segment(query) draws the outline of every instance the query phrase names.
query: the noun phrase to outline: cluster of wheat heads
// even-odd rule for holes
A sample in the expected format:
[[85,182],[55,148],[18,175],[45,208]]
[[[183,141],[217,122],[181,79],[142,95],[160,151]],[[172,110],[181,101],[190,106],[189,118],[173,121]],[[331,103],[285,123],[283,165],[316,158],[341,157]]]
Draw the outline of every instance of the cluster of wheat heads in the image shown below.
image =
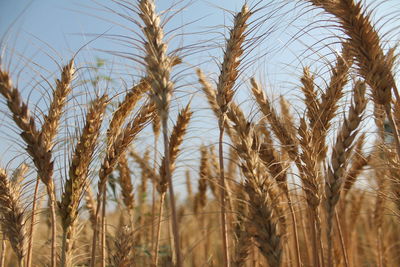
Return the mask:
[[[400,101],[393,70],[396,60],[396,48],[385,49],[367,8],[354,0],[301,0],[303,4],[327,14],[335,27],[341,30],[341,50],[329,65],[329,72],[324,84],[312,70],[314,66],[303,66],[298,81],[302,102],[296,111],[281,95],[278,109],[259,81],[251,74],[241,75],[246,57],[262,37],[257,30],[267,20],[253,15],[267,10],[258,5],[244,5],[233,17],[225,41],[216,79],[199,68],[193,69],[194,77],[218,123],[219,137],[198,145],[197,167],[186,170],[186,198],[178,200],[174,184],[179,174],[175,171],[191,121],[197,114],[192,111],[190,103],[180,110],[176,119],[170,114],[178,81],[173,78],[174,68],[185,63],[185,57],[170,51],[164,23],[153,0],[142,0],[134,2],[115,1],[127,12],[118,14],[139,26],[140,34],[142,76],[128,89],[115,96],[99,93],[83,106],[84,114],[73,138],[66,138],[67,146],[60,145],[75,87],[81,82],[75,58],[68,61],[55,81],[47,81],[51,95],[46,112],[36,112],[21,93],[4,61],[0,61],[0,91],[7,120],[12,121],[25,160],[15,168],[0,166],[0,216],[1,238],[0,266],[125,266],[397,266],[399,262],[400,210],[400,145],[397,128],[400,121]],[[249,87],[258,115],[250,117],[234,97],[236,90],[244,90]],[[144,128],[151,128],[145,135],[154,139],[154,147],[134,146]],[[363,128],[371,117],[377,131],[368,131]],[[55,162],[61,153],[66,164],[62,168]],[[161,134],[163,147],[159,149],[158,141]],[[359,186],[357,182],[362,178],[365,185]],[[118,98],[119,102],[112,107],[111,103]],[[43,199],[48,199],[48,206],[43,205]]]

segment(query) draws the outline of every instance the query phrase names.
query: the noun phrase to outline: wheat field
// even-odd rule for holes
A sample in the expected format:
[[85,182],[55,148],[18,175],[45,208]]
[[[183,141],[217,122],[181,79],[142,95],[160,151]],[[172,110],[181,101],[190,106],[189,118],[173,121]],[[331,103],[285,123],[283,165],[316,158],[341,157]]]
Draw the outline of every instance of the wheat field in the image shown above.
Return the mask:
[[[269,64],[265,57],[253,56],[257,46],[268,38],[266,31],[259,29],[275,15],[263,1],[247,2],[231,14],[220,45],[221,55],[210,61],[211,67],[189,62],[190,54],[216,44],[204,42],[199,46],[180,47],[167,33],[168,16],[179,14],[179,7],[172,13],[159,11],[154,0],[114,0],[121,10],[110,11],[132,23],[137,31],[131,39],[109,34],[137,52],[133,57],[128,53],[108,52],[115,56],[133,61],[136,66],[135,80],[123,80],[126,89],[103,90],[99,79],[112,84],[110,71],[105,77],[98,75],[95,63],[79,62],[75,54],[60,65],[55,79],[37,73],[37,79],[43,79],[49,89],[44,106],[32,101],[18,81],[25,72],[14,71],[16,56],[11,49],[2,49],[0,64],[1,123],[18,149],[18,156],[12,158],[3,151],[0,173],[0,267],[63,266],[121,266],[224,266],[314,267],[353,266],[400,266],[400,141],[398,127],[400,123],[400,96],[396,85],[397,45],[385,41],[386,33],[375,24],[371,6],[356,0],[298,0],[292,9],[302,12],[316,12],[333,39],[323,46],[325,52],[313,63],[325,66],[323,74],[310,64],[296,64],[296,89],[293,95],[272,95],[268,84],[249,67],[258,60],[260,64]],[[214,135],[198,129],[210,120],[215,124]],[[199,101],[206,103],[207,111],[193,108]],[[236,96],[247,91],[247,99],[241,103]],[[307,52],[317,54],[319,50],[309,45]],[[1,48],[11,46],[3,38]],[[89,80],[82,74],[90,68]],[[196,92],[185,90],[189,87],[197,88]],[[190,164],[185,164],[185,156],[190,158]],[[184,79],[177,78],[183,69]],[[97,68],[106,63],[98,61]],[[285,8],[284,0],[278,7]],[[201,112],[210,112],[211,118]],[[183,181],[177,189],[177,181]]]

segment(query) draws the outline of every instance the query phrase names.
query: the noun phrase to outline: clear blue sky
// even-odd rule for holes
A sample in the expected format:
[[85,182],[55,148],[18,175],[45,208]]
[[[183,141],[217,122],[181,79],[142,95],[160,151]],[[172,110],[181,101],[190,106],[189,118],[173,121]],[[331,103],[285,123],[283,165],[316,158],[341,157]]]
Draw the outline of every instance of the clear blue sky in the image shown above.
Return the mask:
[[[88,0],[84,1],[58,0],[0,0],[0,36],[4,37],[7,29],[14,22],[5,42],[9,49],[14,49],[13,58],[24,57],[24,61],[31,59],[38,65],[31,68],[25,68],[18,80],[25,97],[30,96],[30,102],[38,101],[45,88],[33,89],[29,85],[36,74],[33,70],[39,71],[51,81],[57,76],[58,70],[54,60],[59,64],[65,63],[77,50],[102,33],[127,35],[132,34],[122,26],[132,27],[137,30],[134,24],[128,23],[110,11],[105,11],[98,3],[119,11],[123,10],[110,1],[100,0],[96,2]],[[315,16],[316,12],[307,13],[294,20],[305,10],[301,7],[293,9],[295,1],[285,1],[291,3],[279,11],[277,17],[266,21],[261,28],[261,32],[267,32],[269,27],[274,26],[274,30],[263,43],[254,47],[251,56],[260,59],[254,62],[250,56],[246,61],[247,65],[244,78],[254,74],[265,84],[273,85],[267,90],[273,96],[284,94],[295,106],[300,95],[298,87],[302,64],[312,65],[311,70],[319,70],[320,66],[313,63],[316,59],[329,53],[325,50],[316,50],[325,45],[319,41],[326,32],[316,29],[311,30],[310,25],[321,17]],[[167,30],[177,29],[175,34],[189,34],[184,37],[176,36],[172,45],[176,47],[197,44],[205,40],[210,40],[206,50],[196,48],[197,53],[189,58],[188,63],[194,67],[200,64],[205,71],[214,73],[214,79],[217,71],[213,57],[221,58],[221,50],[210,48],[222,42],[220,33],[225,32],[223,25],[231,25],[232,17],[226,10],[238,11],[244,1],[240,0],[225,0],[211,1],[197,0],[173,18],[167,25]],[[194,122],[191,127],[191,136],[182,158],[188,160],[190,168],[190,158],[198,158],[198,152],[190,147],[192,142],[216,143],[216,139],[212,133],[216,126],[216,121],[211,113],[205,110],[204,98],[198,94],[192,102],[196,112]],[[118,51],[129,49],[103,37],[91,42],[78,56],[78,64],[82,66],[86,62],[94,62],[96,57],[106,58],[109,62],[120,61],[95,49]],[[395,5],[399,0],[379,1],[368,0],[374,5],[379,5],[376,9],[376,18],[383,18],[379,25],[391,18],[390,23],[385,24],[382,32],[386,32],[400,25],[398,20],[400,8]],[[237,95],[236,100],[248,111],[254,111],[253,104],[248,101],[249,94],[245,85]],[[172,11],[190,2],[185,0],[174,6],[177,1],[157,0],[157,9],[161,11],[173,6]],[[3,115],[0,115],[0,137],[8,137],[10,132],[4,123]],[[177,106],[181,107],[187,103],[190,97],[179,98]],[[2,141],[0,148],[1,155],[9,146],[9,142]],[[272,12],[272,6],[259,12],[259,16]],[[0,158],[0,164],[7,164],[11,158],[4,156]],[[190,92],[195,92],[198,86],[194,85],[185,87]],[[397,42],[400,34],[388,36]],[[115,69],[121,67],[123,63],[113,63]],[[275,7],[285,0],[273,1]],[[3,102],[0,110],[6,110]],[[315,50],[307,49],[312,44]],[[290,40],[296,33],[298,38]],[[32,91],[41,93],[28,94]]]

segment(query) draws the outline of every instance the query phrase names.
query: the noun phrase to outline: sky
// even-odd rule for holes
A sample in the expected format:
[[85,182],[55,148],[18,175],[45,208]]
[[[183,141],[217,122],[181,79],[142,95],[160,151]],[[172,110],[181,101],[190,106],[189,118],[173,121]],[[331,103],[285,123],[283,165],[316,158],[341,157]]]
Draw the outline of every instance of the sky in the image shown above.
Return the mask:
[[[139,33],[136,25],[118,16],[115,11],[127,14],[125,10],[110,0],[85,0],[81,1],[61,0],[0,0],[0,33],[2,44],[6,46],[5,57],[21,91],[32,106],[40,106],[45,109],[49,86],[43,80],[54,81],[59,72],[59,66],[66,63],[78,50],[77,65],[81,67],[90,65],[94,66],[99,57],[107,62],[99,72],[106,76],[110,73],[117,73],[112,91],[117,94],[123,79],[128,84],[137,78],[143,71],[143,66],[134,61],[125,60],[112,54],[122,51],[141,55],[133,47],[127,46],[127,42],[121,42],[109,36],[137,37],[132,29]],[[216,131],[217,123],[200,93],[193,74],[195,67],[201,67],[214,81],[217,77],[218,71],[217,63],[222,57],[223,32],[227,36],[227,26],[232,24],[232,14],[228,11],[239,11],[244,0],[194,1],[175,1],[157,0],[157,9],[166,18],[177,12],[166,24],[167,37],[171,38],[170,48],[193,47],[182,51],[187,57],[183,66],[176,75],[179,86],[170,120],[175,120],[177,110],[191,101],[195,114],[181,158],[182,162],[178,164],[178,172],[183,173],[188,168],[195,173],[197,167],[195,162],[198,158],[197,144],[202,143],[208,145],[216,143]],[[263,1],[259,6],[270,3],[255,15],[255,20],[261,24],[254,36],[264,36],[262,42],[251,45],[251,50],[243,61],[245,65],[241,73],[242,81],[254,75],[264,84],[268,86],[268,94],[273,97],[284,95],[296,109],[300,103],[299,79],[303,65],[310,65],[312,69],[322,76],[333,55],[340,47],[335,46],[330,50],[325,49],[327,43],[332,45],[333,39],[324,39],[332,33],[323,30],[315,25],[330,24],[318,15],[318,10],[305,12],[307,8],[296,1],[283,0]],[[398,14],[400,10],[396,5],[397,0],[381,1],[370,1],[366,3],[376,6],[374,20],[382,28],[381,32],[391,32],[386,38],[394,43],[398,41],[398,30],[392,30],[399,26]],[[12,155],[19,156],[21,141],[11,135],[18,130],[9,126],[4,114],[0,114],[0,137],[4,138],[0,145],[0,164],[5,165],[14,160]],[[255,115],[255,107],[246,84],[239,83],[235,99],[249,114],[251,120]],[[84,74],[80,77],[93,77],[93,74]],[[0,110],[5,110],[5,104],[1,102]],[[82,110],[77,110],[73,112],[82,114]],[[248,1],[251,5],[258,1]],[[141,140],[148,144],[149,140]],[[39,108],[33,111],[40,112]],[[282,7],[283,2],[288,3]]]

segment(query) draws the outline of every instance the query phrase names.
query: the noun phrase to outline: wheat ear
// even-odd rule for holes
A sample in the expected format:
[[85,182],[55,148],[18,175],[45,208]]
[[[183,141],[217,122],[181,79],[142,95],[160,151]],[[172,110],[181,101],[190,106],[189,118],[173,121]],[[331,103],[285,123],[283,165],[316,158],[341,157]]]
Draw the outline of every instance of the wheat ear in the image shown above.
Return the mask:
[[[109,145],[107,151],[100,168],[99,175],[96,216],[96,225],[92,242],[91,266],[94,267],[96,259],[96,250],[97,238],[99,231],[99,224],[100,214],[105,211],[105,202],[106,198],[105,193],[107,179],[116,166],[120,157],[126,150],[140,131],[151,121],[154,115],[155,109],[154,104],[148,104],[141,108],[138,115],[118,134],[113,143]],[[101,253],[102,264],[105,265],[105,258],[104,251],[105,247],[104,232],[102,234],[103,240],[101,243],[103,244],[102,249],[103,253]],[[101,211],[101,207],[104,209]]]
[[201,146],[200,150],[201,154],[200,161],[199,175],[198,188],[198,192],[196,195],[195,203],[194,207],[194,211],[196,215],[202,212],[206,205],[207,198],[206,194],[207,188],[207,178],[208,180],[210,174],[210,170],[208,158],[208,150],[205,146]]
[[25,266],[24,261],[27,251],[27,236],[25,227],[26,219],[26,213],[20,201],[21,196],[20,185],[11,182],[5,170],[0,168],[0,222],[3,234],[9,241],[18,259],[19,267]]
[[233,87],[238,77],[238,70],[243,52],[243,45],[246,37],[247,21],[252,14],[249,10],[246,4],[242,6],[241,11],[234,16],[234,24],[230,32],[230,36],[226,43],[226,47],[224,51],[224,58],[220,68],[221,70],[216,88],[217,90],[216,101],[219,108],[218,121],[220,133],[219,140],[219,151],[220,173],[221,201],[221,226],[223,245],[223,252],[224,266],[230,266],[229,251],[228,226],[226,219],[226,184],[224,172],[223,149],[223,135],[225,127],[226,114],[228,107],[232,100],[234,93]]
[[318,169],[318,162],[316,157],[317,153],[313,151],[316,148],[312,146],[312,140],[311,131],[308,126],[305,119],[301,118],[298,131],[300,147],[302,151],[299,156],[295,161],[296,165],[299,170],[302,183],[310,213],[311,228],[313,247],[313,252],[314,256],[313,261],[314,266],[320,266],[319,255],[323,252],[319,245],[319,240],[321,240],[321,222],[319,212],[319,207],[321,200],[320,183],[319,185],[320,173]]
[[285,125],[282,121],[277,114],[275,110],[272,106],[269,100],[254,78],[250,79],[252,87],[251,88],[256,101],[259,106],[261,111],[269,122],[273,131],[283,146],[283,147],[287,152],[292,160],[296,160],[297,156],[298,156],[297,139],[291,135],[291,131],[287,129]]
[[112,266],[124,267],[135,266],[134,256],[135,248],[135,241],[134,232],[129,226],[123,225],[117,230],[117,235],[114,241],[115,248],[114,251],[110,257],[110,262]]
[[350,46],[351,52],[355,57],[355,61],[358,66],[358,71],[365,80],[367,84],[371,87],[373,100],[377,104],[383,105],[388,118],[391,125],[394,130],[394,136],[397,152],[400,157],[400,142],[398,134],[397,127],[392,115],[391,109],[392,89],[397,100],[400,101],[400,96],[398,92],[393,72],[392,73],[393,63],[393,59],[390,55],[386,56],[383,52],[380,42],[380,37],[370,21],[370,14],[362,10],[362,2],[357,3],[353,0],[340,0],[336,1],[324,0],[307,0],[316,6],[321,7],[326,11],[336,17],[340,23],[341,27],[348,37],[348,41]]
[[52,226],[51,261],[51,266],[54,267],[56,263],[56,207],[55,190],[53,178],[53,170],[52,151],[48,149],[49,145],[41,137],[41,132],[37,130],[35,120],[29,113],[29,108],[22,100],[19,90],[13,86],[9,73],[0,68],[0,92],[6,100],[8,107],[12,114],[12,117],[17,126],[21,129],[22,133],[20,134],[27,146],[26,150],[31,157],[35,165],[39,177],[46,187],[50,202]]
[[72,260],[73,252],[73,247],[75,236],[75,226],[78,215],[78,209],[84,190],[87,185],[88,181],[87,181],[89,169],[89,165],[92,160],[92,156],[95,149],[107,102],[107,96],[105,95],[95,100],[94,100],[87,113],[85,125],[83,129],[79,140],[75,148],[70,165],[69,172],[69,176],[64,185],[64,191],[60,202],[58,203],[63,231],[62,245],[61,266],[73,266]]
[[353,142],[358,132],[358,128],[361,122],[363,113],[367,102],[365,97],[366,85],[361,81],[357,81],[354,87],[354,95],[348,116],[344,121],[343,125],[342,125],[333,148],[330,165],[327,170],[325,178],[326,182],[325,190],[328,227],[328,262],[332,263],[332,257],[331,253],[332,247],[332,241],[333,219],[335,208],[340,196],[346,165],[353,148]]
[[240,137],[234,143],[236,149],[239,156],[242,160],[241,168],[246,178],[245,183],[245,190],[249,197],[249,219],[246,223],[246,229],[257,242],[261,253],[265,256],[270,266],[280,266],[282,263],[282,241],[273,214],[273,210],[277,212],[277,217],[281,218],[281,208],[278,199],[278,195],[272,177],[270,177],[265,166],[260,159],[258,149],[259,144],[254,132],[255,130],[253,125],[245,120],[238,118],[232,110],[228,109],[228,118],[232,121],[236,134]]
[[159,180],[157,185],[157,189],[160,193],[160,204],[159,219],[157,225],[157,232],[155,248],[154,263],[156,266],[158,263],[158,254],[160,235],[162,210],[164,200],[167,189],[172,177],[169,180],[168,175],[172,175],[175,168],[175,162],[177,157],[180,150],[180,146],[183,142],[183,138],[186,133],[188,125],[192,116],[192,113],[190,109],[190,105],[189,104],[179,113],[176,124],[174,127],[168,142],[170,144],[168,154],[169,161],[166,160],[166,156],[163,157],[162,162],[159,169]]
[[363,146],[365,142],[365,133],[363,133],[358,139],[355,146],[351,166],[347,172],[345,178],[344,177],[343,191],[344,195],[343,198],[346,196],[355,183],[358,177],[362,171],[365,166],[367,165],[370,160],[370,156],[368,156],[364,155],[363,150]]
[[118,181],[121,187],[122,199],[125,206],[131,214],[132,210],[133,212],[134,204],[134,196],[133,187],[131,179],[131,175],[126,152],[120,157],[118,164],[119,177]]
[[120,132],[122,126],[126,119],[131,113],[140,99],[142,98],[146,91],[150,90],[150,86],[148,78],[143,78],[138,84],[133,86],[126,94],[124,100],[120,102],[117,108],[114,112],[107,131],[107,139],[108,145],[112,144]]
[[142,29],[146,40],[145,44],[146,56],[143,58],[146,64],[147,74],[151,80],[152,94],[151,94],[161,120],[161,124],[163,129],[164,157],[166,162],[165,166],[165,170],[169,186],[170,204],[172,212],[172,225],[176,258],[177,263],[177,267],[182,267],[182,256],[180,244],[180,237],[177,215],[173,183],[169,167],[170,163],[169,153],[170,147],[168,136],[168,119],[170,100],[174,89],[174,85],[170,77],[172,67],[174,64],[174,60],[167,56],[167,45],[164,41],[164,34],[163,29],[160,23],[160,18],[155,9],[155,4],[153,0],[140,0],[138,3],[138,14],[145,25]]
[[238,190],[237,207],[236,205],[237,219],[234,225],[234,230],[236,241],[234,252],[232,259],[232,267],[241,267],[245,266],[245,265],[250,253],[252,245],[252,239],[251,235],[246,230],[246,224],[248,213],[248,205],[246,197],[246,193],[242,190]]
[[342,48],[342,53],[337,56],[336,65],[332,67],[331,71],[330,80],[325,92],[321,95],[321,99],[319,102],[319,108],[317,114],[316,122],[310,124],[312,131],[313,142],[317,148],[316,151],[318,154],[318,160],[321,161],[326,157],[327,148],[325,139],[330,128],[332,120],[336,115],[339,100],[344,96],[343,90],[348,81],[348,73],[352,63],[352,59],[348,43],[343,43]]

